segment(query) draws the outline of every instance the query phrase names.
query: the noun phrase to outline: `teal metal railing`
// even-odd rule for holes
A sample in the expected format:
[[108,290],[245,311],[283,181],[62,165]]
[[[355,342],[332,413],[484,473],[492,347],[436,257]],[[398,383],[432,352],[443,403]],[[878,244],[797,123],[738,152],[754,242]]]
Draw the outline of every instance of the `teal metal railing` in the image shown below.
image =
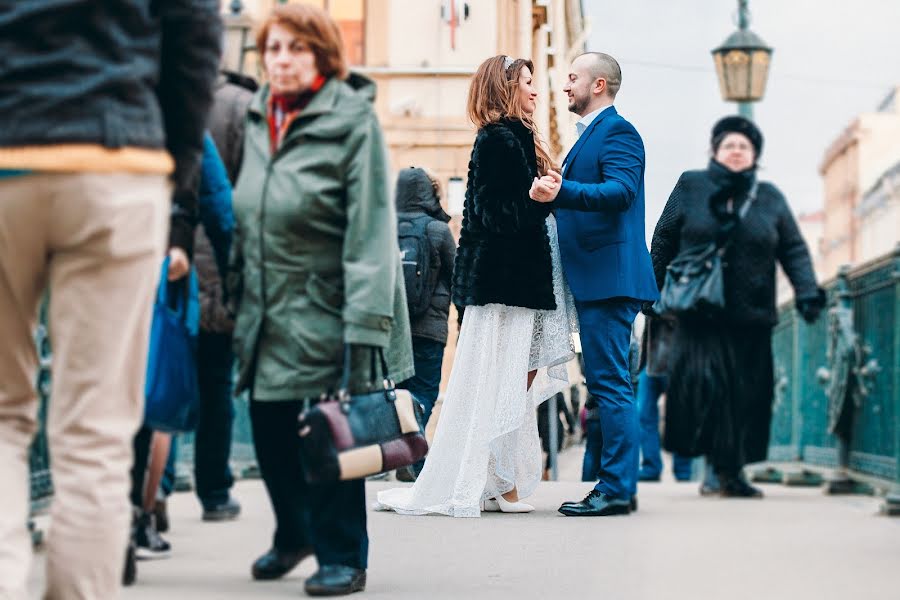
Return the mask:
[[780,307],[780,319],[773,336],[775,363],[775,401],[769,457],[772,462],[786,461],[837,469],[851,477],[867,479],[895,492],[900,491],[900,249],[899,245],[893,253],[852,269],[842,269],[836,278],[826,283],[829,300],[829,312],[812,326],[799,319],[791,303]]

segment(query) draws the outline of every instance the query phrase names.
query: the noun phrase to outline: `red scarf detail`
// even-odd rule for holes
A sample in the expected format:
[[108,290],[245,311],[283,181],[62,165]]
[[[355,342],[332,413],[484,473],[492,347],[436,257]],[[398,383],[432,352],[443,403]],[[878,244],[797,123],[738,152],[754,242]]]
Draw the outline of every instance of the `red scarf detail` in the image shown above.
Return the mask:
[[323,87],[327,80],[324,76],[318,75],[308,90],[298,94],[272,94],[269,98],[267,116],[270,140],[270,150],[274,154],[282,142],[290,126],[307,106],[315,94]]

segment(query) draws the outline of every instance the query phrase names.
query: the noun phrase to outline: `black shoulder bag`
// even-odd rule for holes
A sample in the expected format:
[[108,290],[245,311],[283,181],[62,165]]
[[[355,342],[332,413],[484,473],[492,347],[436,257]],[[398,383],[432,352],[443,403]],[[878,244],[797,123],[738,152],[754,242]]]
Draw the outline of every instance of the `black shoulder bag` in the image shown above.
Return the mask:
[[677,255],[668,266],[663,287],[653,309],[658,315],[678,317],[688,315],[707,315],[721,313],[725,308],[724,279],[724,256],[731,243],[737,227],[746,215],[756,198],[758,184],[754,182],[746,201],[739,211],[737,223],[724,242],[716,241],[706,244],[700,244],[686,248]]

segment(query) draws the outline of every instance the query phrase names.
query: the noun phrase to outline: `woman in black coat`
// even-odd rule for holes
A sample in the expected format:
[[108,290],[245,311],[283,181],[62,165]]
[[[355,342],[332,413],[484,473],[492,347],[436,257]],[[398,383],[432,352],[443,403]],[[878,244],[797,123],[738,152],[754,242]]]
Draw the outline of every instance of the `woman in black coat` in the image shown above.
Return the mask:
[[722,495],[734,497],[762,497],[762,492],[748,483],[741,473],[745,464],[765,460],[768,447],[774,385],[771,337],[776,320],[776,261],[781,264],[794,289],[797,307],[805,321],[814,322],[824,305],[824,292],[817,286],[810,255],[785,198],[772,183],[757,181],[757,162],[763,146],[763,135],[750,120],[735,116],[721,119],[712,130],[712,156],[708,169],[683,173],[671,194],[653,236],[651,253],[658,286],[663,287],[667,267],[682,249],[714,242],[728,244],[724,258],[725,310],[722,314],[702,314],[679,319],[673,343],[666,413],[665,444],[668,450],[690,456],[705,455],[719,477]]
[[567,386],[565,362],[574,356],[571,340],[573,305],[562,277],[554,219],[546,206],[529,200],[531,182],[554,167],[536,135],[532,118],[536,99],[531,62],[498,55],[482,63],[471,84],[467,113],[478,129],[471,156],[461,237],[455,263],[452,291],[454,303],[465,308],[455,360],[435,437],[423,470],[413,487],[381,491],[378,500],[383,507],[409,514],[437,513],[458,517],[477,517],[484,510],[520,513],[533,511],[533,507],[520,501],[534,490],[543,473],[535,406]]

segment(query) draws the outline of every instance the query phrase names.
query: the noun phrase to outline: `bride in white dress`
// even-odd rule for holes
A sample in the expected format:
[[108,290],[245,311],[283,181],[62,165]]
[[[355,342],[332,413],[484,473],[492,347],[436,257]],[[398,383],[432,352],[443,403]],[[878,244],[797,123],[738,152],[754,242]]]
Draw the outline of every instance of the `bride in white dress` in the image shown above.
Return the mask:
[[482,63],[471,84],[468,105],[469,116],[479,129],[472,155],[462,232],[454,276],[454,302],[465,307],[453,368],[433,443],[424,467],[413,486],[380,491],[376,508],[414,515],[434,513],[458,517],[479,517],[482,510],[522,513],[534,508],[521,500],[532,494],[542,475],[542,455],[535,410],[540,403],[568,386],[566,362],[574,357],[572,335],[577,329],[577,315],[561,269],[554,216],[527,196],[533,179],[554,166],[535,134],[531,119],[537,94],[532,84],[532,63],[499,55]]

